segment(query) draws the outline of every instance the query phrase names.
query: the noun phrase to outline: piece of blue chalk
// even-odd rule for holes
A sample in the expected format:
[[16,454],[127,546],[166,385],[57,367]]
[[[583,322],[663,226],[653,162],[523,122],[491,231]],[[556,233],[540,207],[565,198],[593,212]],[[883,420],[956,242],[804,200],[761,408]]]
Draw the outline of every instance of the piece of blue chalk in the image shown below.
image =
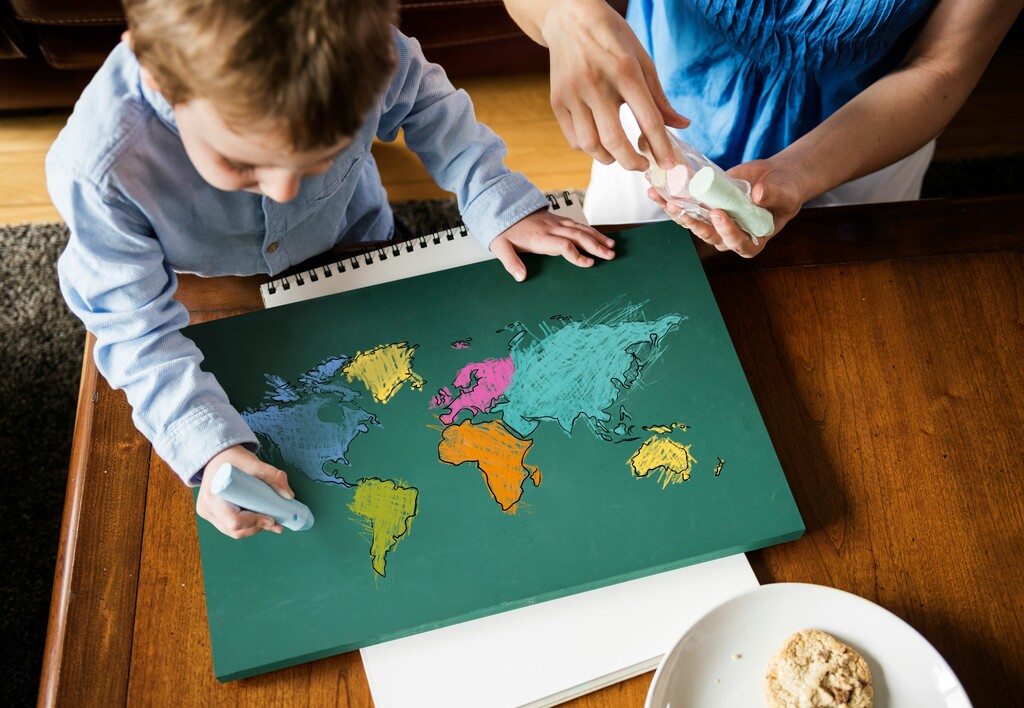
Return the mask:
[[244,509],[270,516],[283,526],[295,531],[309,530],[313,525],[314,518],[309,508],[297,500],[283,498],[267,483],[242,471],[229,463],[224,463],[216,472],[211,485],[212,492],[221,498]]

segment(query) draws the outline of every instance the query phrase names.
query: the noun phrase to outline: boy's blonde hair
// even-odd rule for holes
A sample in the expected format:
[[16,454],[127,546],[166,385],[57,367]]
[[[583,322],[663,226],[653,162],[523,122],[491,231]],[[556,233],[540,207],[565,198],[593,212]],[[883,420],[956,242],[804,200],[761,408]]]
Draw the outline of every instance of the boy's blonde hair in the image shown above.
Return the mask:
[[195,98],[207,99],[228,125],[248,127],[267,123],[284,130],[296,152],[334,145],[356,133],[368,111],[380,95],[396,64],[390,26],[395,17],[394,0],[123,0],[134,50],[139,62],[151,72],[171,106]]

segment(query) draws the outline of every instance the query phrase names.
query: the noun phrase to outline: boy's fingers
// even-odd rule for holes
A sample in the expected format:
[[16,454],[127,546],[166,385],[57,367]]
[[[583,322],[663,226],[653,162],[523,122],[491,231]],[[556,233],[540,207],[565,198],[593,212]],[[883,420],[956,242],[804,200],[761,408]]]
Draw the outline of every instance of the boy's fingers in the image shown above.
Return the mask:
[[293,499],[295,495],[289,484],[286,473],[269,464],[262,463],[249,472],[253,476],[265,482],[269,485],[282,497],[288,499]]
[[545,255],[566,255],[566,241],[578,248],[583,248],[588,252],[606,259],[614,258],[614,240],[591,227],[580,223],[570,218],[561,218],[547,228],[545,233],[535,234],[531,239],[531,244],[520,243],[519,246],[525,246],[529,251]]
[[259,530],[267,530],[279,534],[283,533],[283,527],[275,520],[272,517],[261,515],[259,519],[260,523]]
[[585,255],[580,252],[571,239],[567,238],[560,239],[558,250],[558,254],[574,265],[585,267],[591,266],[594,262],[593,258]]
[[272,517],[241,508],[217,497],[220,508],[208,509],[205,517],[209,521],[224,534],[236,539],[248,537],[256,534],[263,530],[268,530],[280,534],[284,529]]
[[223,502],[222,508],[214,510],[208,520],[220,531],[231,538],[238,539],[251,536],[263,529],[258,520],[259,515],[247,510],[243,510],[236,506],[227,502]]
[[508,273],[518,282],[522,282],[526,276],[526,271],[525,266],[512,245],[506,238],[499,238],[493,240],[491,244],[491,251],[498,259],[502,264]]
[[575,239],[585,238],[604,245],[609,248],[613,247],[615,243],[613,239],[598,231],[593,227],[578,222],[570,218],[561,218],[556,221],[551,228],[549,233],[554,236],[569,237]]
[[[573,224],[560,227],[553,232],[554,236],[563,238],[572,243],[576,249],[582,249],[588,253],[606,260],[614,259],[615,253],[613,249],[614,241],[589,227],[572,222]],[[559,245],[561,255],[565,255],[564,246]]]

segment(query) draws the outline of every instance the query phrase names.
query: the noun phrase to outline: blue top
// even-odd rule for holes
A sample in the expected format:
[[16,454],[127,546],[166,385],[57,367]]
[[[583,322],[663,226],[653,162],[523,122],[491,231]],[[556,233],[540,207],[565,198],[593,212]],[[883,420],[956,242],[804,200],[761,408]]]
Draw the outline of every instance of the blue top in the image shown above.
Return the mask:
[[[392,81],[351,142],[325,174],[303,178],[297,198],[281,204],[255,193],[221,191],[205,183],[186,156],[169,103],[141,83],[139,64],[126,44],[117,47],[86,89],[46,158],[50,196],[71,230],[69,245],[58,262],[61,290],[70,307],[96,337],[94,353],[97,368],[114,388],[125,389],[137,428],[152,442],[157,453],[186,481],[195,485],[204,464],[220,451],[237,443],[255,449],[257,440],[213,376],[200,370],[201,352],[179,330],[190,322],[186,308],[174,299],[178,272],[212,275],[276,274],[342,242],[388,239],[393,233],[393,217],[370,148],[375,137],[392,142],[402,128],[407,146],[416,152],[439,185],[457,194],[461,214],[472,232],[487,242],[525,216],[547,205],[547,199],[522,176],[504,168],[505,145],[488,129],[476,122],[468,94],[454,89],[439,66],[426,63],[417,42],[394,31],[398,65]],[[264,346],[277,346],[269,332]]]
[[770,157],[804,135],[903,59],[933,0],[752,0],[737,2],[712,0],[632,0],[626,18],[654,62],[671,105],[693,123],[679,134],[725,169],[743,162]]

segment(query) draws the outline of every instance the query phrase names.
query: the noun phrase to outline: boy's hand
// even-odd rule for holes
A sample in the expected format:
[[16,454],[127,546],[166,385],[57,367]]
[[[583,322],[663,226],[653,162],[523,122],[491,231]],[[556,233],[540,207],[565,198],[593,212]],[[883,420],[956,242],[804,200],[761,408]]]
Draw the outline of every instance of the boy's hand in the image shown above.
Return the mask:
[[711,225],[683,214],[681,208],[664,200],[652,188],[647,192],[650,198],[661,205],[673,220],[690,230],[699,238],[721,251],[731,250],[746,258],[757,256],[765,247],[799,211],[803,204],[801,184],[796,172],[774,166],[771,160],[757,160],[736,166],[727,172],[730,176],[748,181],[752,186],[751,196],[755,204],[769,210],[774,217],[775,231],[772,236],[759,238],[756,246],[748,233],[742,230],[724,211],[716,209],[710,211]]
[[506,230],[492,241],[490,249],[514,279],[521,282],[526,278],[526,268],[516,252],[527,252],[546,255],[560,255],[573,264],[582,267],[591,267],[594,263],[593,255],[608,261],[614,257],[614,240],[590,227],[579,223],[569,218],[557,216],[544,209],[527,216]]
[[281,534],[283,529],[272,517],[241,509],[213,494],[210,487],[216,472],[223,463],[228,462],[243,471],[267,483],[284,498],[294,498],[294,493],[289,486],[285,472],[262,461],[240,444],[221,451],[209,461],[205,467],[196,504],[197,513],[216,527],[221,532],[235,539],[253,535],[265,529]]

